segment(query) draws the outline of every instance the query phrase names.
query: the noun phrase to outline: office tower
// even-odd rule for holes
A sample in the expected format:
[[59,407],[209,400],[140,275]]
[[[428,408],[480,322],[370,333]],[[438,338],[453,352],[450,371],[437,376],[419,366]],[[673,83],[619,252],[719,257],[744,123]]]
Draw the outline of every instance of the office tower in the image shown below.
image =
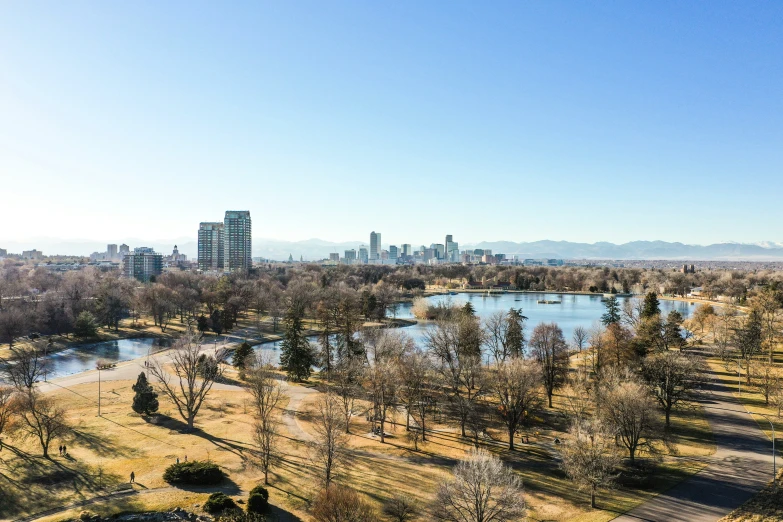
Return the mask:
[[118,255],[118,246],[115,244],[109,244],[107,245],[107,249],[108,259],[110,260],[114,260]]
[[128,254],[124,256],[123,265],[123,272],[126,277],[133,278],[143,282],[149,282],[152,277],[156,277],[162,273],[162,255],[155,253],[153,249],[148,247],[137,247],[132,254]]
[[393,245],[390,245],[389,250],[389,256],[388,256],[390,260],[396,260],[398,257],[398,250],[397,246]]
[[329,256],[329,260],[333,262],[339,262],[339,253],[330,253]]
[[251,251],[252,247],[251,226],[251,220],[249,211],[226,211],[223,225],[224,231],[224,268],[226,271],[247,270],[252,267],[252,262]]
[[437,259],[444,259],[445,255],[445,246],[442,244],[431,244],[430,247],[431,249],[435,250]]
[[411,256],[413,253],[412,249],[411,244],[403,244],[402,247],[402,255],[405,256]]
[[355,249],[351,249],[349,250],[345,250],[344,254],[346,254],[344,258],[347,263],[351,263],[355,261],[357,258],[357,254]]
[[365,247],[360,247],[359,252],[359,262],[365,264],[367,264],[369,260],[368,257],[368,249]]
[[0,249],[0,257],[6,257],[7,255],[7,250],[5,249]]
[[119,248],[119,253],[120,257],[122,257],[130,252],[129,246],[126,244],[121,244]]
[[224,269],[224,224],[219,222],[202,222],[199,227],[198,236],[198,268],[203,271],[216,271]]
[[381,245],[381,233],[377,233],[373,231],[370,235],[370,247],[369,260],[375,260],[380,259]]

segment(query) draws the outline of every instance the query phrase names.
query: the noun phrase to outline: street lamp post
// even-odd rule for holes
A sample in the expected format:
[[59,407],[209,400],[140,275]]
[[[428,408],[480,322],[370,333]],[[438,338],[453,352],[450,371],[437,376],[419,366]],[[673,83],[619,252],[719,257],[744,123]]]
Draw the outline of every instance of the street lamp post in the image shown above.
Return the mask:
[[98,416],[101,416],[101,367],[100,363],[96,363],[96,368],[98,371]]
[[[775,440],[775,429],[774,425],[767,415],[768,414],[758,413],[756,414],[765,418],[769,422],[772,432],[772,444],[773,466],[773,487],[776,487],[776,463]],[[748,412],[752,415],[754,413]]]

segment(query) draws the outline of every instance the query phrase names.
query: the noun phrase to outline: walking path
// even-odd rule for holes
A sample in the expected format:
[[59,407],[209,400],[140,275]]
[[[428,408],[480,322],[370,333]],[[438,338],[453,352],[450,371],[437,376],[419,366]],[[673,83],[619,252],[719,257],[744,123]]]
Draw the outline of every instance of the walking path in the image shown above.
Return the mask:
[[702,402],[716,442],[716,453],[708,460],[712,463],[699,473],[616,519],[615,522],[663,521],[705,522],[718,520],[742,504],[766,485],[772,478],[772,464],[771,442],[759,428],[756,420],[732,394],[732,390],[718,381],[713,373],[710,398]]

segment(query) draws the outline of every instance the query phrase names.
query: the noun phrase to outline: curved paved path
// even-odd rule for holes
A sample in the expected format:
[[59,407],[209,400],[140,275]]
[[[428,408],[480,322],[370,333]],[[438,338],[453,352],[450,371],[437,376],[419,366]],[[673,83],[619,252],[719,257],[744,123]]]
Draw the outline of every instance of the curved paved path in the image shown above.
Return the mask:
[[701,402],[713,432],[717,450],[709,460],[711,464],[700,472],[647,502],[614,520],[618,522],[662,521],[704,522],[718,520],[745,502],[772,479],[772,464],[771,441],[760,429],[756,421],[731,393],[731,389],[717,381],[713,372],[710,398]]

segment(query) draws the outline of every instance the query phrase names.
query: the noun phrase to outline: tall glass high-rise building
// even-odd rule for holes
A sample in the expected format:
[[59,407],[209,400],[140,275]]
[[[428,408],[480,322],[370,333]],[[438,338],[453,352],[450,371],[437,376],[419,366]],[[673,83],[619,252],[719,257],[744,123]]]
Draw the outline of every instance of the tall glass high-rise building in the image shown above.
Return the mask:
[[377,233],[373,231],[370,235],[370,247],[369,260],[376,260],[380,259],[381,247],[381,233]]
[[216,271],[224,269],[224,224],[220,222],[202,222],[199,227],[198,236],[198,268],[203,271]]
[[251,220],[249,211],[226,211],[223,225],[224,229],[223,233],[224,239],[224,268],[226,271],[247,270],[252,267],[252,233]]

